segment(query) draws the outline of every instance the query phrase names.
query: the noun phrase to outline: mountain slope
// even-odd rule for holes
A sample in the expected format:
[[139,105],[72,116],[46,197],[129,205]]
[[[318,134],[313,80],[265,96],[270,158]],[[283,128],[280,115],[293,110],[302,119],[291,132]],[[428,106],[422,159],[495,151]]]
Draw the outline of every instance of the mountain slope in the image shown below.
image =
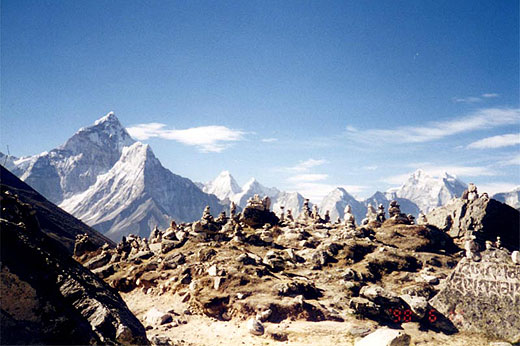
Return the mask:
[[352,213],[355,216],[357,225],[361,223],[362,219],[364,219],[366,214],[366,207],[362,203],[358,201],[344,189],[340,187],[338,187],[325,196],[322,201],[319,207],[320,216],[324,214],[328,209],[330,215],[331,221],[336,221],[339,216],[343,220],[344,210],[347,205],[350,205],[352,209]]
[[100,246],[106,243],[115,246],[113,242],[93,229],[64,211],[49,201],[44,197],[18,178],[4,167],[0,165],[0,184],[2,192],[7,191],[18,196],[19,199],[24,203],[30,204],[34,209],[42,231],[52,238],[60,242],[67,250],[71,255],[73,252],[76,235],[87,233],[92,241],[97,245]]
[[370,204],[377,209],[380,203],[384,205],[386,211],[388,211],[389,205],[391,200],[394,199],[397,201],[400,206],[401,212],[407,214],[411,214],[416,217],[417,217],[420,211],[419,207],[413,202],[405,198],[401,198],[391,195],[393,194],[387,193],[385,194],[379,191],[378,191],[373,195],[362,202],[367,208],[369,203]]
[[422,212],[426,213],[432,210],[436,207],[444,205],[449,201],[455,197],[460,197],[467,187],[465,183],[446,173],[442,176],[437,178],[429,175],[419,169],[412,174],[402,186],[395,190],[388,191],[387,196],[388,199],[405,198],[416,204]]
[[119,159],[123,147],[131,145],[134,141],[112,111],[90,126],[82,128],[75,133],[66,143],[53,150],[36,155],[17,159],[13,158],[9,159],[9,167],[13,173],[47,198],[53,203],[58,204],[73,195],[84,191],[95,182],[98,175],[107,172]]
[[509,192],[506,192],[498,193],[492,196],[492,198],[497,200],[510,206],[516,209],[520,209],[520,187],[518,187],[513,190]]
[[174,174],[162,166],[148,145],[137,142],[129,147],[123,148],[121,157],[108,172],[99,176],[95,184],[82,193],[63,201],[60,206],[83,220],[88,224],[104,233],[112,239],[119,240],[123,236],[132,233],[148,237],[151,229],[157,225],[164,228],[172,218],[178,221],[193,221],[200,218],[202,211],[206,205],[210,206],[214,214],[219,213],[223,208],[215,196],[205,194],[194,184],[190,180]]
[[237,193],[230,199],[243,209],[247,205],[247,200],[257,194],[261,197],[268,196],[273,200],[280,191],[275,188],[269,188],[262,185],[254,178],[251,178],[242,188],[241,192]]
[[241,189],[240,187],[229,171],[223,171],[213,180],[209,182],[202,187],[203,192],[217,196],[220,200],[224,200],[227,198],[231,200],[234,195],[240,193]]
[[[296,192],[290,192],[280,191],[275,197],[272,202],[272,210],[279,215],[281,212],[281,206],[284,206],[284,212],[287,216],[287,211],[291,210],[293,216],[296,217],[299,215],[304,203],[305,198],[300,194]],[[312,204],[309,205],[312,207]]]

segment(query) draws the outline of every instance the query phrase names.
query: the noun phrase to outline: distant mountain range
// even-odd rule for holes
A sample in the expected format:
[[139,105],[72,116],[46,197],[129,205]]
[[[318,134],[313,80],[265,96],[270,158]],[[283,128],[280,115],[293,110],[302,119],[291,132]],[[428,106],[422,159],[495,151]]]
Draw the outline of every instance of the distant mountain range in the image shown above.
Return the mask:
[[[148,236],[153,226],[166,227],[171,219],[181,222],[190,222],[199,219],[205,206],[209,205],[214,215],[229,209],[229,204],[232,200],[241,208],[245,207],[247,200],[255,195],[268,196],[272,199],[272,209],[277,213],[281,213],[281,206],[292,210],[294,216],[298,216],[306,198],[297,192],[288,192],[264,186],[253,177],[241,188],[229,171],[223,171],[213,180],[205,184],[197,183],[177,175],[162,166],[150,147],[131,138],[114,113],[110,112],[92,125],[78,130],[66,143],[51,151],[32,156],[19,158],[0,153],[0,162],[13,173],[48,199],[92,227],[100,231],[110,238],[117,241],[130,233]],[[318,205],[322,215],[328,210],[333,221],[343,217],[345,205],[350,205],[358,223],[365,217],[368,204],[376,205],[383,204],[387,209],[390,200],[395,199],[401,206],[402,212],[415,215],[422,211],[426,213],[456,197],[460,196],[466,188],[466,184],[447,173],[437,179],[420,170],[416,170],[401,187],[384,192],[378,192],[365,200],[359,201],[341,187],[334,189]],[[493,197],[516,208],[520,207],[520,187],[511,192],[498,194]]]
[[516,209],[520,209],[520,186],[509,192],[498,193],[492,196],[492,198],[497,200],[503,203],[507,204]]

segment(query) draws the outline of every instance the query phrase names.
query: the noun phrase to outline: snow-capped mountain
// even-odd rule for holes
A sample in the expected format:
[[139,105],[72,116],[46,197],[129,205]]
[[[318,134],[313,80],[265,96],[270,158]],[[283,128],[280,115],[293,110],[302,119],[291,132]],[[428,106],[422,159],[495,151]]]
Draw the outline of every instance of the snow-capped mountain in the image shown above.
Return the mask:
[[302,195],[296,192],[291,192],[279,191],[278,189],[265,187],[254,178],[252,178],[241,188],[229,171],[225,170],[220,173],[215,179],[205,184],[198,185],[204,192],[215,195],[223,202],[234,201],[239,208],[243,208],[247,205],[247,200],[257,194],[262,198],[268,195],[271,199],[271,209],[278,214],[281,212],[280,206],[285,206],[285,212],[290,209],[295,217],[299,214],[305,199]]
[[146,237],[154,225],[165,227],[171,218],[183,222],[198,219],[206,205],[210,205],[213,214],[217,214],[224,209],[215,196],[206,194],[188,179],[175,175],[163,167],[153,153],[149,146],[133,141],[112,111],[97,121],[91,126],[80,129],[63,145],[53,150],[35,156],[20,158],[8,158],[10,170],[49,199],[85,222],[117,241],[127,233],[137,233]]
[[352,209],[352,213],[355,216],[357,225],[361,223],[362,219],[364,219],[366,214],[366,207],[362,203],[357,200],[344,189],[339,186],[324,197],[319,207],[320,215],[324,215],[328,209],[331,221],[336,221],[339,216],[343,220],[344,210],[347,205],[350,205]]
[[423,213],[427,213],[436,207],[444,205],[454,197],[460,197],[467,187],[467,185],[456,178],[446,173],[439,177],[434,177],[427,174],[423,170],[419,169],[413,173],[403,185],[397,189],[389,190],[386,195],[387,199],[405,198],[416,204]]
[[520,186],[511,191],[507,192],[498,193],[492,196],[492,198],[497,200],[510,206],[516,209],[520,209]]
[[220,212],[222,208],[215,196],[205,194],[188,179],[176,175],[165,169],[154,155],[149,145],[137,142],[129,147],[124,148],[120,159],[107,173],[99,176],[95,184],[84,192],[63,201],[60,205],[63,209],[75,215],[90,225],[104,233],[112,239],[119,240],[122,236],[132,233],[147,237],[154,226],[166,227],[171,219],[187,221],[193,221],[200,218],[202,211],[206,205],[210,205],[213,212]]
[[363,201],[364,206],[368,209],[368,204],[371,204],[374,208],[378,208],[379,204],[383,204],[387,212],[390,202],[393,198],[397,201],[400,206],[401,212],[407,214],[413,214],[416,218],[420,211],[418,206],[413,202],[405,198],[401,198],[394,196],[390,193],[385,194],[379,191],[378,190],[375,194],[368,198]]
[[268,196],[273,200],[280,191],[275,188],[269,188],[262,185],[254,178],[252,178],[245,184],[244,184],[240,192],[232,196],[231,200],[235,202],[239,207],[243,208],[247,205],[247,200],[257,194],[261,197]]
[[38,191],[53,203],[58,204],[67,198],[84,191],[95,182],[98,175],[105,173],[115,164],[121,155],[123,147],[135,143],[126,130],[120,123],[112,111],[105,116],[98,120],[91,126],[80,129],[64,144],[53,150],[32,156],[19,158],[12,157],[6,167],[22,180]]
[[226,170],[221,172],[215,179],[203,185],[202,189],[205,193],[212,194],[216,196],[221,200],[227,199],[231,200],[233,196],[241,192],[242,190],[236,181],[230,173],[230,172]]
[[[304,203],[305,198],[300,194],[296,192],[290,192],[280,191],[272,201],[272,209],[276,214],[280,215],[281,211],[281,206],[285,207],[284,208],[284,212],[287,216],[287,211],[291,210],[293,216],[296,217],[299,215]],[[311,203],[308,204],[312,207]]]

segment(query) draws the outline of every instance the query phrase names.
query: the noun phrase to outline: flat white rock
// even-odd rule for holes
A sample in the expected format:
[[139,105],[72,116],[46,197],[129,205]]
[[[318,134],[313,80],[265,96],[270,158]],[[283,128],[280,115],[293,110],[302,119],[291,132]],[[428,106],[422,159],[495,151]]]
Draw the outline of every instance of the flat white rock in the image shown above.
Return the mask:
[[355,343],[355,346],[408,346],[410,343],[410,336],[401,331],[384,327],[378,329]]

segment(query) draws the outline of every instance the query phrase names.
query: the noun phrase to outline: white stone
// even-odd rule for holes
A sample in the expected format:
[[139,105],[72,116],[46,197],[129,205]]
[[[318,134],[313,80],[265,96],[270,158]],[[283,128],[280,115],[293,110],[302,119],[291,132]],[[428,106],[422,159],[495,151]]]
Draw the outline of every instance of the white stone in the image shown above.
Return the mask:
[[144,319],[148,324],[152,326],[156,326],[164,324],[172,320],[172,316],[168,313],[165,313],[160,311],[154,307],[151,309],[145,314]]
[[407,294],[403,295],[399,297],[402,299],[409,305],[411,309],[419,318],[423,318],[425,316],[428,306],[428,302],[426,298],[425,297],[417,296],[411,296]]
[[270,309],[268,309],[258,313],[257,312],[256,319],[263,322],[267,321],[270,316],[271,316],[272,312],[272,310]]
[[259,336],[264,334],[264,327],[261,322],[255,319],[256,318],[252,318],[248,320],[246,325],[247,329],[251,334]]
[[216,265],[217,264],[213,264],[208,270],[208,274],[211,276],[217,276],[217,273],[218,269]]
[[401,331],[384,327],[378,329],[355,343],[355,346],[408,346],[410,343],[410,336]]
[[513,263],[518,264],[520,264],[520,252],[515,250],[516,251],[513,251],[511,256]]
[[435,276],[432,275],[422,274],[421,277],[422,280],[429,284],[433,284],[434,285],[439,283],[439,279]]

